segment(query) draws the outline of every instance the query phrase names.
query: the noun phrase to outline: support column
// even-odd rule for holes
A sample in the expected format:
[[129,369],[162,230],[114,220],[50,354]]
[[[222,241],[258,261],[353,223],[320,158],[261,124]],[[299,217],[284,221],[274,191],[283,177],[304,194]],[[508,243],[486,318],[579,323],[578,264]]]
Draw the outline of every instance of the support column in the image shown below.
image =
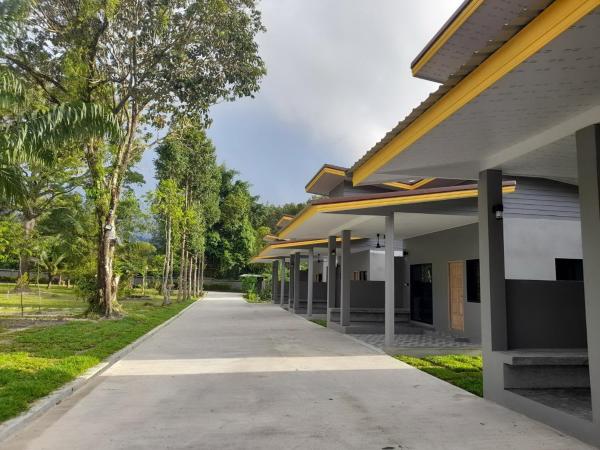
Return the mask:
[[294,294],[294,278],[295,272],[294,268],[295,258],[295,254],[291,254],[293,255],[290,255],[289,270],[289,285],[288,290],[289,288],[288,297],[288,312],[292,306],[293,302]]
[[279,303],[281,306],[284,304],[285,284],[286,267],[285,258],[281,259],[280,281],[280,299]]
[[576,132],[577,156],[582,240],[584,275],[584,288],[588,350],[589,370],[593,419],[594,423],[600,426],[600,263],[600,124],[596,124]]
[[487,170],[480,172],[478,185],[479,193],[478,205],[479,213],[479,241],[480,269],[482,344],[483,351],[502,351],[507,349],[507,331],[504,252],[503,223],[502,218],[497,218],[497,211],[503,211],[502,194],[502,172],[498,170]]
[[327,322],[331,321],[331,309],[335,307],[336,291],[336,257],[337,259],[336,250],[336,236],[328,236],[328,258],[327,281]]
[[385,346],[390,347],[394,345],[395,325],[395,263],[394,254],[395,232],[395,214],[393,213],[385,217],[385,306]]
[[350,246],[351,246],[351,230],[343,230],[342,235],[341,252],[342,256],[341,261],[341,285],[340,308],[341,326],[348,326],[350,323],[350,294],[351,268],[350,264],[351,252]]
[[276,294],[278,283],[279,262],[280,261],[276,260],[272,262],[272,288],[271,286],[272,292],[272,301],[275,305],[276,301]]
[[308,259],[307,290],[307,317],[310,318],[312,317],[313,301],[313,293],[314,271],[314,249],[309,249],[308,254]]
[[294,255],[294,288],[293,286],[294,298],[293,311],[295,312],[299,311],[300,307],[300,270],[301,256],[299,252]]

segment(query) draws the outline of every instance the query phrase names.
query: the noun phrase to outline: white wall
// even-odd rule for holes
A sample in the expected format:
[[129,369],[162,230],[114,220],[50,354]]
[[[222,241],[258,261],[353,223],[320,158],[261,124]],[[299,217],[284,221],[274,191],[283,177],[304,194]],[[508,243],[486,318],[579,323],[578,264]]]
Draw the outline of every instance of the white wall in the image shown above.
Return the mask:
[[381,250],[371,250],[370,257],[369,280],[376,281],[385,281],[385,252]]
[[505,265],[506,279],[556,280],[555,258],[582,258],[581,230],[579,221],[567,220],[504,218]]

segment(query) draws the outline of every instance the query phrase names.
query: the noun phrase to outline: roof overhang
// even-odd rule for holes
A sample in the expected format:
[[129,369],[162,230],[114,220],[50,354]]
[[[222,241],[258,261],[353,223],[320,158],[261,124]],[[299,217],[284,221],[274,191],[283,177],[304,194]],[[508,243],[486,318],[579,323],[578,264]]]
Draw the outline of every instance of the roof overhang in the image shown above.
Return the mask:
[[597,41],[600,34],[600,0],[556,0],[525,27],[407,125],[377,145],[352,168],[354,184],[372,184],[393,181],[401,176],[428,176],[475,179],[481,170],[497,168],[510,175],[537,176],[573,182],[576,178],[574,131],[600,121],[600,69]]
[[415,59],[411,65],[413,75],[420,78],[442,83],[466,68],[482,61],[492,43],[504,40],[506,36],[511,34],[513,30],[526,24],[550,4],[553,0],[503,0],[502,2],[478,0],[465,0],[451,17]]
[[278,221],[276,224],[276,227],[280,228],[284,227],[292,221],[293,221],[294,217],[294,216],[288,214],[284,214]]
[[[398,221],[397,238],[402,239],[426,234],[477,222],[477,200],[478,192],[476,184],[441,188],[423,189],[416,191],[401,191],[314,201],[297,216],[278,236],[282,239],[299,240],[340,234],[345,229],[351,230],[353,234],[367,238],[383,232],[385,216],[395,211],[402,216]],[[505,193],[515,192],[516,186],[515,182],[506,182],[503,189]],[[432,215],[437,215],[434,221]]]
[[327,195],[338,185],[346,179],[346,173],[348,169],[346,168],[329,164],[324,164],[319,170],[311,179],[305,188],[305,192],[320,195]]

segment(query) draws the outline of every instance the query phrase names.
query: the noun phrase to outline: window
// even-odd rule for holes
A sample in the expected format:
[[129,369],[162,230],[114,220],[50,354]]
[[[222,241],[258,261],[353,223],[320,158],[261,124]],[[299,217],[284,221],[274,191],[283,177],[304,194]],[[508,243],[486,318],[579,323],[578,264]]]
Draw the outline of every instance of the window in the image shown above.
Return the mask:
[[480,303],[480,267],[478,259],[466,260],[467,302]]
[[556,280],[563,281],[583,281],[583,259],[579,259],[555,258]]
[[352,276],[352,280],[356,280],[365,281],[367,280],[367,271],[354,271]]

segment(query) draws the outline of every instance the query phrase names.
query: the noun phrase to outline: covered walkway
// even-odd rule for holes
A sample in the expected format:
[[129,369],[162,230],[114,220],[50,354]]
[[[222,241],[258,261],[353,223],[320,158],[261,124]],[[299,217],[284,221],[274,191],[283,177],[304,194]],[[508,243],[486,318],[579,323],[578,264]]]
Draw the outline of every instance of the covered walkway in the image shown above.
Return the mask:
[[430,449],[495,449],[499,448],[572,449],[589,447],[544,425],[443,382],[345,336],[290,314],[275,305],[249,305],[236,294],[211,293],[145,342],[84,389],[51,410],[11,440],[2,444],[4,449],[139,449],[170,448],[219,449],[378,449],[391,448]]

